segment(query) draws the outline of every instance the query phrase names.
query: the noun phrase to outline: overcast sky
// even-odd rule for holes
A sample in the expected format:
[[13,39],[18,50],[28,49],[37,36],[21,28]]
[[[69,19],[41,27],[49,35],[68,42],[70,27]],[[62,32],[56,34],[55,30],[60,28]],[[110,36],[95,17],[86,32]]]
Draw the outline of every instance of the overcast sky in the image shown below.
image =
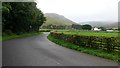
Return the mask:
[[62,15],[71,20],[77,23],[81,22],[92,21],[106,21],[117,22],[118,20],[118,3],[120,0],[37,0],[37,7],[41,9],[43,13],[56,13]]

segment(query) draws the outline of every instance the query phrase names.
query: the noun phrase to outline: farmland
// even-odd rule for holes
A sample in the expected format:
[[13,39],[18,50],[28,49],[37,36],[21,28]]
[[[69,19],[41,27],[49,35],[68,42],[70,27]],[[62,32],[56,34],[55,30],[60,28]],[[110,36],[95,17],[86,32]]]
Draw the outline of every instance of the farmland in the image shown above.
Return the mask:
[[57,30],[53,32],[68,34],[73,35],[81,35],[94,36],[99,36],[112,37],[118,37],[118,33],[116,32],[112,32],[98,31],[94,31],[80,30]]
[[[85,51],[85,53],[87,53],[98,56],[111,59],[117,61],[119,61],[120,60],[118,56],[119,52],[120,54],[120,49],[119,40],[118,33],[114,32],[108,32],[100,31],[98,32],[94,31],[78,30],[53,30],[55,31],[51,31],[50,35],[48,36],[48,40],[49,39],[54,42],[60,45],[73,49],[83,52]],[[102,56],[101,53],[104,53]],[[110,55],[110,56],[107,55],[111,54]],[[93,52],[95,51],[96,53]],[[66,44],[67,43],[69,44]]]

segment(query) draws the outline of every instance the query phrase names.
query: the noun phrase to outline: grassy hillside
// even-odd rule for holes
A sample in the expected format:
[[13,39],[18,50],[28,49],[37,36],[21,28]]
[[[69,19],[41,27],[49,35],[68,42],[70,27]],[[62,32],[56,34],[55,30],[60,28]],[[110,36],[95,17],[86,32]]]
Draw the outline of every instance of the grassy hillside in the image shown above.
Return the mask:
[[45,15],[46,19],[46,23],[45,23],[41,26],[46,26],[51,24],[56,25],[71,25],[76,23],[72,21],[64,17],[64,16],[53,13],[46,13]]
[[118,28],[118,23],[116,21],[115,23],[109,24],[103,27],[110,28]]
[[118,25],[118,23],[114,22],[108,22],[96,21],[91,21],[87,22],[80,22],[80,24],[89,24],[93,26],[94,27],[101,27],[112,28],[116,28]]

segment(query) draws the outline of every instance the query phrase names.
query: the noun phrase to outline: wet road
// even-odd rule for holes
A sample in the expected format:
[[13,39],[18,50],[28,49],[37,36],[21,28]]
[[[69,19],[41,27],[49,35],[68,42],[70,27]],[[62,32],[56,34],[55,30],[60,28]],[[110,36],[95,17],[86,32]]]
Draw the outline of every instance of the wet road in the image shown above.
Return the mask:
[[48,33],[45,33],[37,36],[29,37],[19,38],[3,41],[2,49],[3,53],[2,51],[3,55],[2,57],[3,59],[3,63],[2,61],[3,66],[115,66],[119,65],[115,62],[107,59],[105,59],[98,57],[83,53],[78,52],[74,50],[69,49],[58,45],[48,40],[47,37]]

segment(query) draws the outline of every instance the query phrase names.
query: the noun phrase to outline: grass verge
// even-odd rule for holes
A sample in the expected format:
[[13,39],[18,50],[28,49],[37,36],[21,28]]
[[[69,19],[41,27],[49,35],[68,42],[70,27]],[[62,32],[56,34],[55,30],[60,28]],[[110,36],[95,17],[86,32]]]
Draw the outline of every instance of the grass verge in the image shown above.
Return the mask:
[[0,40],[6,40],[15,38],[22,37],[27,37],[37,35],[41,34],[41,32],[34,32],[30,33],[25,33],[17,35],[18,34],[8,35],[3,35],[1,39],[0,37]]
[[55,43],[65,47],[79,51],[85,53],[90,54],[95,56],[102,57],[108,59],[110,59],[114,61],[118,62],[120,59],[118,56],[120,56],[116,53],[117,54],[112,53],[109,53],[99,49],[95,49],[86,47],[82,47],[68,42],[66,42],[62,40],[55,38],[49,34],[47,37],[48,39]]

